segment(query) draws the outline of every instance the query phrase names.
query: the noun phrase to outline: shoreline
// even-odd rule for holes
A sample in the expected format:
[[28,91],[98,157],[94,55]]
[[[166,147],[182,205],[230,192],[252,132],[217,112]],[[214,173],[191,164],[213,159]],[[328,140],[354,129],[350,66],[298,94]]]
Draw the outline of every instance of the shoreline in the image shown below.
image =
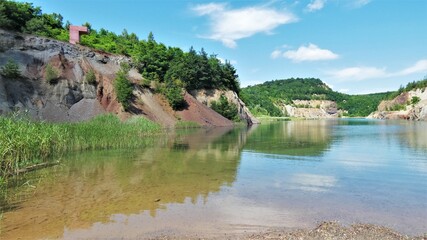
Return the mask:
[[314,228],[273,228],[263,231],[253,232],[249,233],[245,232],[241,233],[217,233],[216,235],[196,234],[165,233],[157,236],[141,236],[142,239],[158,240],[160,239],[165,240],[190,239],[188,240],[203,239],[215,240],[224,239],[244,239],[248,240],[279,239],[287,240],[300,239],[309,240],[332,239],[355,240],[373,239],[392,240],[427,240],[427,230],[423,235],[417,236],[405,235],[393,229],[379,225],[362,223],[353,224],[347,226],[342,224],[337,221],[327,221],[319,224]]

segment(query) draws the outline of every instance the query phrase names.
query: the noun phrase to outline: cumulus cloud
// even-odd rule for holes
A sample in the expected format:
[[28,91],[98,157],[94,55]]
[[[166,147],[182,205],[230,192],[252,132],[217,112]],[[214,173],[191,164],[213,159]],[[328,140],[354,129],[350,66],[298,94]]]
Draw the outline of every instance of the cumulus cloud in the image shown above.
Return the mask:
[[390,72],[386,71],[386,68],[368,67],[351,67],[333,71],[326,72],[331,77],[339,80],[348,81],[354,81],[370,79],[377,78],[383,78],[392,77],[405,76],[417,73],[427,73],[427,59],[421,59],[411,66],[396,72]]
[[289,59],[295,62],[310,61],[331,60],[339,58],[339,55],[336,54],[329,50],[320,48],[316,45],[311,43],[307,46],[301,46],[296,50],[290,50],[283,52],[279,51],[281,50],[276,50],[271,53],[271,57],[274,59],[275,58],[284,57]]
[[230,9],[224,4],[211,3],[207,4],[200,4],[192,8],[193,11],[200,16],[208,16],[210,20],[210,33],[205,37],[210,39],[222,42],[226,46],[234,49],[237,45],[236,41],[245,38],[250,37],[258,33],[269,33],[280,25],[286,24],[297,21],[297,18],[291,13],[284,11],[279,11],[275,9],[267,7],[250,7],[235,9]]
[[320,10],[323,8],[326,1],[327,0],[313,0],[307,5],[306,9],[307,11],[312,12]]

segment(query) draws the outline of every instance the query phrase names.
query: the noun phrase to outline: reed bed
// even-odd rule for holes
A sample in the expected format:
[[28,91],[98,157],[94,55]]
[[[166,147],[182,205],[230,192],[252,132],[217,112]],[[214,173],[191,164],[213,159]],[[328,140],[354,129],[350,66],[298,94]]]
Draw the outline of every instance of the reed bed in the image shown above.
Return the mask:
[[54,156],[60,155],[70,151],[121,148],[132,148],[145,146],[148,140],[144,137],[156,134],[161,132],[161,127],[157,124],[140,117],[136,117],[124,122],[120,121],[115,115],[103,115],[95,118],[88,122],[74,123],[57,123],[35,122],[25,118],[19,117],[0,117],[0,184],[9,175],[26,166],[47,161]]
[[181,129],[196,128],[200,128],[202,127],[199,123],[190,121],[179,121],[175,124],[175,128],[177,129]]

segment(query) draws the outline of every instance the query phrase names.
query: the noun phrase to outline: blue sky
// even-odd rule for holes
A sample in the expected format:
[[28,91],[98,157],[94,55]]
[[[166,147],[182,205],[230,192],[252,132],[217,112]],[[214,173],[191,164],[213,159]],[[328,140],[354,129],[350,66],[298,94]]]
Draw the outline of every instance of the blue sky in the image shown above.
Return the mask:
[[193,45],[197,50],[203,48],[209,53],[216,53],[220,58],[229,60],[236,66],[242,87],[276,79],[295,77],[314,77],[322,79],[335,90],[351,94],[376,92],[394,90],[410,81],[419,80],[427,75],[427,0],[247,0],[224,1],[136,0],[33,0],[34,6],[41,6],[45,13],[57,12],[63,15],[64,21],[69,20],[72,24],[79,25],[89,21],[95,29],[104,28],[119,34],[125,28],[130,32],[135,32],[142,40],[152,30],[156,40],[170,46],[177,46],[186,51]]

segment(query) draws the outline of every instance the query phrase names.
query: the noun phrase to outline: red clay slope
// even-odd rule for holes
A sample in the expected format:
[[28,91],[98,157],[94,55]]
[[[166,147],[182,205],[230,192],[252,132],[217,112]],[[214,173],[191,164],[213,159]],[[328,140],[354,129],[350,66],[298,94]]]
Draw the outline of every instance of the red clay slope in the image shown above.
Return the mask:
[[192,96],[186,92],[184,98],[188,105],[184,110],[178,111],[176,113],[182,120],[196,122],[203,126],[232,126],[233,122],[224,117],[206,106],[198,101]]

